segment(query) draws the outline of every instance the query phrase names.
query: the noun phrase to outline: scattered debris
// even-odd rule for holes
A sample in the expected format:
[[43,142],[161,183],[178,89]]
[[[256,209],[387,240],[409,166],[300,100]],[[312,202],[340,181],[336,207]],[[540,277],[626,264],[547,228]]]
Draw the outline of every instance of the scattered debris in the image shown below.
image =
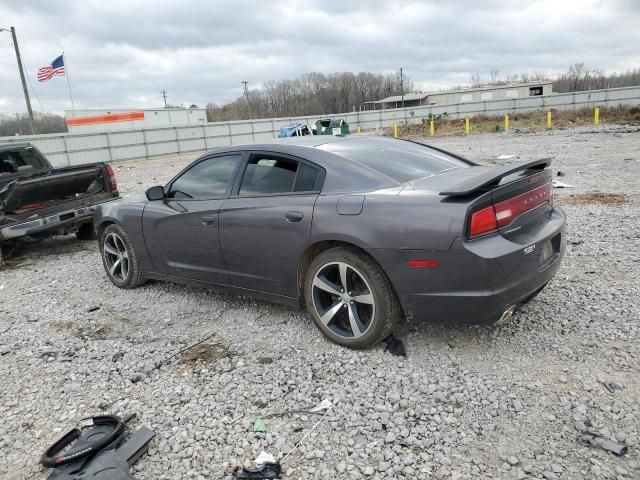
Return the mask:
[[267,429],[266,425],[262,419],[258,418],[254,423],[253,430],[254,435],[257,439],[261,437],[266,433]]
[[614,382],[602,382],[602,384],[610,393],[614,393],[616,390],[620,390],[623,389],[621,385]]
[[89,313],[91,313],[97,311],[102,307],[99,306],[94,306],[90,307],[87,311]]
[[583,436],[583,442],[589,445],[599,447],[612,452],[618,456],[622,456],[628,453],[628,448],[626,445],[620,444],[609,439],[605,437],[598,435],[589,433],[589,434]]
[[516,157],[516,155],[514,154],[504,154],[496,157],[497,160],[507,160]]
[[557,174],[558,177],[564,177],[566,174],[564,172],[560,171],[558,171]]
[[386,342],[385,352],[389,351],[388,352],[396,356],[401,356],[406,358],[407,355],[405,347],[402,341],[393,335],[391,335],[384,340],[385,344]]
[[255,460],[256,466],[260,467],[267,463],[275,464],[276,462],[275,458],[270,454],[264,451],[262,451]]
[[328,400],[326,399],[321,401],[318,405],[310,409],[302,409],[290,410],[281,412],[271,413],[263,416],[264,419],[282,416],[294,414],[313,414],[322,415],[325,410],[332,408],[333,404]]
[[552,183],[554,189],[555,188],[575,188],[575,186],[562,182],[555,180],[554,179]]
[[125,354],[124,350],[113,355],[111,360],[112,362],[116,362],[122,358],[124,355]]
[[573,205],[586,205],[591,204],[614,205],[620,205],[629,203],[628,197],[622,194],[618,194],[601,192],[588,192],[581,194],[572,194],[567,197],[561,199],[561,203]]
[[282,470],[279,462],[270,463],[269,461],[256,468],[244,468],[239,472],[234,472],[234,477],[239,480],[264,479],[279,479]]
[[[143,426],[125,439],[125,424],[136,415],[130,415],[121,420],[118,416],[104,415],[83,420],[82,427],[72,430],[55,443],[43,454],[41,462],[45,467],[54,468],[53,472],[49,475],[48,480],[68,480],[79,478],[76,474],[80,471],[83,478],[133,479],[129,469],[147,450],[151,441],[155,436],[155,432],[148,428]],[[108,472],[106,478],[103,472]]]
[[259,357],[257,360],[259,364],[260,364],[264,365],[273,363],[273,358],[269,357]]
[[310,413],[314,413],[322,411],[331,408],[333,404],[328,400],[324,399],[316,406],[309,411]]

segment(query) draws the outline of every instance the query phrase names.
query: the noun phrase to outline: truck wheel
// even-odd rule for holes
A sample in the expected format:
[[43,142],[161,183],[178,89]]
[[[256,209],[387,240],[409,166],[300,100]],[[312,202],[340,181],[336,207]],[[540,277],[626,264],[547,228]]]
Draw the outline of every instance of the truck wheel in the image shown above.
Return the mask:
[[82,223],[79,227],[75,233],[78,240],[87,241],[92,240],[96,240],[97,236],[95,232],[93,222],[87,223]]
[[145,280],[141,273],[137,257],[132,245],[125,231],[118,225],[113,224],[106,227],[101,236],[99,244],[104,267],[107,274],[112,283],[120,288],[127,289],[134,288],[144,283]]
[[384,272],[372,258],[360,251],[347,247],[336,247],[323,252],[312,261],[307,271],[304,285],[305,303],[317,326],[324,336],[333,342],[349,348],[359,349],[371,347],[389,336],[402,315],[402,309],[395,292]]

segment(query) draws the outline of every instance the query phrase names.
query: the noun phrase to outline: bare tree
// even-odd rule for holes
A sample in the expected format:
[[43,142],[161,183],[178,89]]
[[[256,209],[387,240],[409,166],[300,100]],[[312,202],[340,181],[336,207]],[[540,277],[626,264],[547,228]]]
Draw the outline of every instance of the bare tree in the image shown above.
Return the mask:
[[491,84],[495,85],[498,79],[499,70],[495,69],[491,69],[493,70],[490,70]]
[[481,80],[480,75],[479,73],[475,73],[471,75],[471,86],[474,87],[479,87],[481,84]]
[[575,63],[569,67],[568,75],[572,83],[572,91],[578,91],[578,85],[580,81],[585,75],[584,67],[584,63]]
[[[31,133],[28,114],[24,114],[16,114],[12,115],[0,114],[0,136],[11,136]],[[68,130],[63,117],[55,114],[34,112],[34,127],[36,131],[41,134],[52,133],[66,133]]]

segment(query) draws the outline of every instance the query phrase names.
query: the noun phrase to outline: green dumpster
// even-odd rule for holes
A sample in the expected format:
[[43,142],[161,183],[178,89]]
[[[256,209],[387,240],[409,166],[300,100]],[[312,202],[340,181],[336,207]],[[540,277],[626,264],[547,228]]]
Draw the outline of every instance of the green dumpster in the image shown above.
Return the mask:
[[315,127],[318,135],[336,135],[343,134],[345,135],[350,133],[348,123],[343,119],[320,119],[315,123]]

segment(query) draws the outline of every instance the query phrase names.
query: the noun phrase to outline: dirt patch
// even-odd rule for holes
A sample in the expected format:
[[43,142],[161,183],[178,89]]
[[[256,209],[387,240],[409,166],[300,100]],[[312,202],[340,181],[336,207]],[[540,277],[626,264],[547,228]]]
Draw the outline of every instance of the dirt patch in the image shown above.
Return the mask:
[[629,203],[629,200],[627,196],[622,194],[607,193],[603,192],[586,192],[588,193],[576,194],[572,194],[566,197],[557,199],[559,204],[578,205],[583,205],[598,204],[610,206],[614,206]]
[[181,353],[181,362],[184,366],[193,367],[197,364],[207,364],[214,363],[223,358],[230,358],[233,354],[227,345],[221,342],[211,342],[209,343],[203,343],[187,350]]
[[112,329],[108,326],[104,325],[96,328],[86,328],[82,327],[77,330],[76,335],[80,338],[84,340],[104,340],[108,337]]
[[49,327],[59,330],[70,330],[74,328],[74,323],[69,321],[62,321],[60,322],[53,322],[49,324]]

